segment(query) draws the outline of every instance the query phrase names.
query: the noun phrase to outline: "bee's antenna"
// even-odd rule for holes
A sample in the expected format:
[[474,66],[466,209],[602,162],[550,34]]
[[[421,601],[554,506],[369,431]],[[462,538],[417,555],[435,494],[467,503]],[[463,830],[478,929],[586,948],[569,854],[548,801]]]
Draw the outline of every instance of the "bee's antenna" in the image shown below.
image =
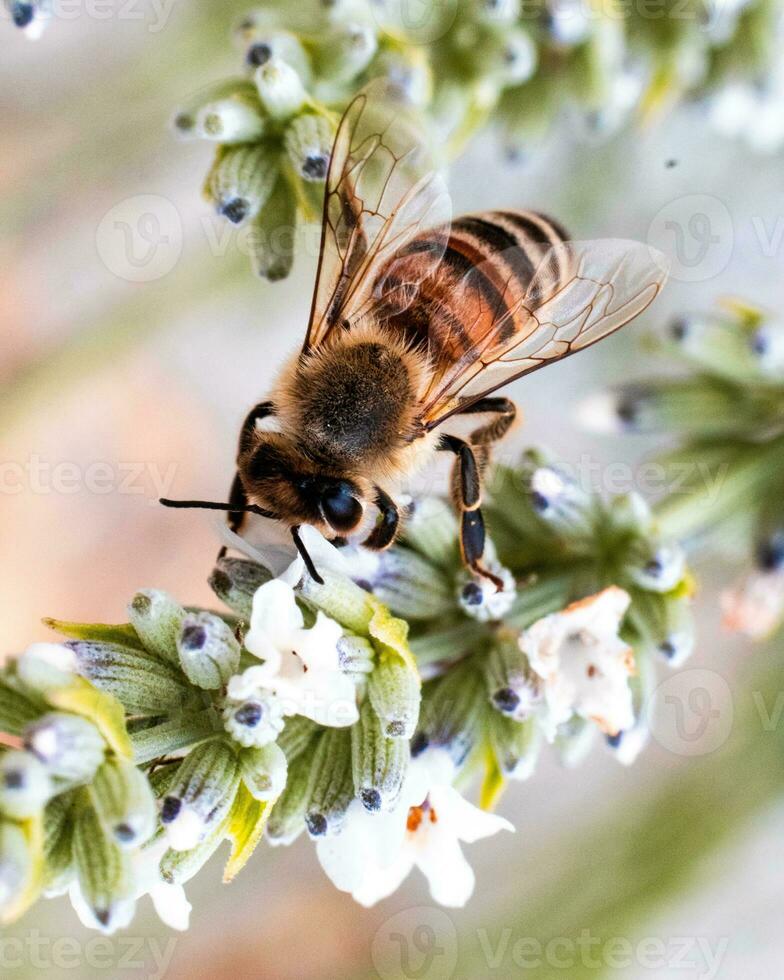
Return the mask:
[[245,505],[195,500],[174,500],[160,497],[159,501],[164,507],[189,509],[203,509],[218,510],[233,513],[252,513],[270,519],[277,519],[277,515],[254,504],[245,504]]
[[320,585],[324,584],[323,578],[319,574],[300,536],[300,525],[295,525],[290,528],[293,540],[298,552],[302,559],[311,578]]

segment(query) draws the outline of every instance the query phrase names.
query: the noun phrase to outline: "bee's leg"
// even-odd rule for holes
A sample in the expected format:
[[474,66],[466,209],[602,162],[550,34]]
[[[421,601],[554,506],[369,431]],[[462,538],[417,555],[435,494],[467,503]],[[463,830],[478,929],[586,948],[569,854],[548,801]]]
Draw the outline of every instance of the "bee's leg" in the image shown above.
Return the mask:
[[488,579],[494,583],[499,592],[503,587],[503,582],[480,564],[484,552],[485,536],[484,520],[480,509],[481,499],[481,473],[473,449],[469,443],[454,436],[444,435],[441,439],[438,450],[453,452],[457,457],[453,471],[452,484],[453,499],[461,517],[460,539],[461,551],[464,563],[477,574]]
[[473,446],[491,446],[502,439],[510,429],[516,419],[517,409],[514,403],[510,399],[503,397],[490,397],[479,400],[459,414],[492,414],[496,416],[493,420],[473,431],[470,436],[470,441]]
[[[275,413],[273,402],[266,401],[257,404],[248,414],[241,428],[238,449],[238,458],[245,454],[251,447],[257,421]],[[248,502],[246,494],[238,472],[234,476],[229,495],[228,502],[240,508],[246,506]],[[232,532],[239,533],[245,520],[246,513],[240,510],[227,512],[227,523]],[[223,557],[228,549],[224,546],[218,553],[218,558]]]
[[373,529],[364,542],[362,546],[375,550],[384,550],[392,544],[397,536],[399,525],[399,512],[395,503],[387,493],[379,487],[375,487],[375,503],[380,512],[381,520]]

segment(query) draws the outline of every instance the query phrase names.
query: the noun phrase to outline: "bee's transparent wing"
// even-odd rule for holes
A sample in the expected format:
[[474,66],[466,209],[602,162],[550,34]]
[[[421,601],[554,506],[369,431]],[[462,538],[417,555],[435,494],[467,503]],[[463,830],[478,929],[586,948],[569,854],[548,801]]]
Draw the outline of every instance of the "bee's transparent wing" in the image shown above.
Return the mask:
[[[318,272],[304,351],[322,344],[335,326],[345,327],[383,298],[383,285],[376,282],[377,274],[387,260],[424,229],[437,225],[448,230],[452,206],[443,179],[438,173],[420,135],[426,131],[413,114],[411,107],[395,98],[394,88],[380,80],[366,87],[349,105],[338,127],[327,176]],[[427,254],[418,268],[415,282],[405,284],[413,287],[437,268],[444,249]],[[445,248],[446,233],[441,236]]]
[[[473,331],[473,345],[458,362],[436,364],[431,385],[422,402],[422,420],[430,430],[451,416],[517,378],[596,343],[640,314],[656,297],[666,279],[669,263],[663,254],[640,242],[609,239],[583,242],[564,242],[551,248],[537,268],[523,297],[494,316],[480,292],[481,276],[471,272],[463,279],[462,296],[455,296],[456,305],[480,311],[475,320],[486,325]],[[503,253],[507,266],[514,267],[514,258]]]

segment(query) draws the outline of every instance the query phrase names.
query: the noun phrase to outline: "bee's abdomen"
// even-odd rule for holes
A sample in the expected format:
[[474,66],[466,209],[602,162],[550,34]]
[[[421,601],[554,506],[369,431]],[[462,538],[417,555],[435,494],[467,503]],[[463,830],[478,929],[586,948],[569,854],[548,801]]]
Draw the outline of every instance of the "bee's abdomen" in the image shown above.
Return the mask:
[[[440,228],[418,235],[392,258],[378,280],[386,284],[383,317],[411,342],[427,347],[431,358],[438,362],[463,360],[489,334],[494,324],[502,323],[501,332],[509,337],[522,328],[542,289],[553,290],[568,276],[564,257],[552,249],[569,238],[564,228],[554,220],[532,211],[496,211],[466,215],[453,221],[447,237]],[[407,297],[388,287],[396,282],[420,282],[414,303],[406,302]],[[436,265],[433,256],[440,256]]]

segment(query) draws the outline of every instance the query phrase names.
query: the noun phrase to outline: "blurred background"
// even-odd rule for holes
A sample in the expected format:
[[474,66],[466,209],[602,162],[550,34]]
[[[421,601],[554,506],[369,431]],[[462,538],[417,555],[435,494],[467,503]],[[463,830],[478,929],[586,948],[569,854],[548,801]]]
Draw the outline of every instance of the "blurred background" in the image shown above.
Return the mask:
[[[4,272],[0,301],[0,501],[2,654],[12,654],[47,634],[39,618],[122,622],[125,602],[141,586],[163,587],[187,603],[212,604],[206,581],[216,549],[215,525],[201,513],[168,513],[155,503],[161,494],[221,499],[228,489],[238,426],[284,355],[302,341],[316,259],[302,251],[290,278],[275,287],[253,278],[237,234],[227,233],[198,195],[211,150],[201,143],[176,143],[168,128],[174,105],[199,87],[237,69],[227,30],[246,4],[203,0],[79,4],[31,44],[1,20],[0,264]],[[195,911],[188,935],[166,932],[146,905],[129,932],[107,939],[82,930],[66,899],[39,904],[0,939],[2,976],[252,978],[575,976],[744,978],[778,976],[783,949],[779,919],[784,799],[775,693],[758,679],[779,654],[722,635],[715,587],[733,574],[715,563],[704,571],[698,605],[700,636],[696,657],[663,694],[687,709],[655,724],[653,743],[629,770],[599,748],[575,771],[545,761],[530,784],[514,784],[499,806],[518,831],[469,848],[478,883],[472,903],[462,911],[433,909],[422,879],[413,876],[397,895],[368,912],[328,884],[306,839],[285,850],[260,849],[236,883],[221,888],[219,857],[187,889]],[[504,451],[543,443],[615,491],[646,488],[640,464],[653,445],[642,437],[590,437],[579,428],[579,402],[603,384],[645,375],[653,369],[641,337],[679,312],[708,307],[728,292],[776,309],[781,300],[784,222],[780,156],[759,156],[708,131],[696,107],[598,144],[577,137],[567,119],[528,162],[510,165],[491,134],[480,137],[452,167],[454,211],[527,205],[555,214],[580,239],[608,236],[648,240],[674,257],[676,275],[645,318],[609,341],[515,386],[525,423]],[[711,689],[713,715],[688,717],[688,692],[696,685]]]

